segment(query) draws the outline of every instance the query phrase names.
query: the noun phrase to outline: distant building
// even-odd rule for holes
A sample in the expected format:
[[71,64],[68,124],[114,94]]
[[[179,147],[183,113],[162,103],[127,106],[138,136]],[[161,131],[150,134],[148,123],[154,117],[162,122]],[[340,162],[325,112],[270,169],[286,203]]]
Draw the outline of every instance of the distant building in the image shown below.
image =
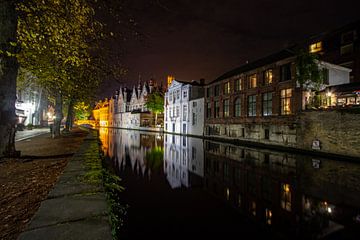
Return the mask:
[[164,131],[171,133],[184,134],[203,136],[204,118],[204,85],[203,81],[199,82],[194,81],[190,82],[185,82],[177,80],[173,80],[166,93],[165,94],[164,107],[165,111],[164,122]]

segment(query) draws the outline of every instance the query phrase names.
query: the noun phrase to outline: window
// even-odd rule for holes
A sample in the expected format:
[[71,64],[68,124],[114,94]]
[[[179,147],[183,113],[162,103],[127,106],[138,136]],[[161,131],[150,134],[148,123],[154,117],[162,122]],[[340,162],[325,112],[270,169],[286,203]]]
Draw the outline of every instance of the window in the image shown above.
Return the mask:
[[236,117],[240,117],[241,115],[241,98],[239,97],[237,98],[236,98],[234,106],[234,116]]
[[183,107],[183,121],[186,121],[187,119],[187,107],[185,104]]
[[236,79],[235,82],[235,92],[237,92],[243,90],[242,87],[242,79],[238,78],[240,79]]
[[215,104],[215,108],[214,115],[215,113],[214,117],[216,118],[219,118],[219,112],[220,110],[219,101],[215,101],[214,104]]
[[183,91],[183,98],[186,99],[187,98],[187,94],[188,92],[187,91]]
[[271,225],[272,223],[272,211],[270,209],[266,208],[265,210],[265,214],[266,224]]
[[291,192],[290,185],[288,184],[283,184],[282,182],[281,187],[281,199],[280,204],[282,209],[284,209],[288,211],[291,211]]
[[213,88],[209,87],[206,89],[207,97],[211,97],[212,95],[212,89]]
[[264,139],[269,140],[270,136],[270,132],[269,129],[264,129]]
[[169,95],[169,102],[172,102],[173,100],[173,95],[172,91]]
[[256,88],[257,81],[257,77],[256,74],[253,74],[249,76],[249,88]]
[[195,112],[193,112],[192,115],[192,125],[196,125],[197,123],[197,116]]
[[180,111],[180,107],[178,106],[176,106],[176,117],[179,117]]
[[229,117],[229,99],[227,99],[223,101],[223,116],[225,117]]
[[291,114],[291,105],[292,89],[284,89],[282,90],[281,91],[281,115],[287,115]]
[[315,43],[314,43],[309,46],[309,51],[310,53],[314,53],[318,52],[322,50],[322,42],[320,41]]
[[183,124],[183,133],[187,134],[186,133],[186,124]]
[[211,103],[209,103],[211,102],[207,103],[207,108],[206,117],[209,118],[211,117]]
[[267,85],[272,84],[273,80],[273,73],[272,69],[267,69],[269,70],[264,71],[264,84]]
[[219,96],[220,91],[219,86],[220,85],[216,85],[214,88],[214,96]]
[[272,93],[270,92],[268,93],[264,93],[262,96],[262,108],[263,116],[268,116],[272,115]]
[[228,82],[224,84],[224,94],[229,94],[230,92],[230,82]]
[[288,64],[282,65],[280,68],[280,81],[284,81],[291,80],[291,65],[290,63]]
[[342,46],[341,45],[340,52],[341,55],[350,54],[354,52],[354,48],[353,43],[349,44],[346,45]]
[[248,116],[256,116],[256,95],[251,95],[253,96],[248,96]]

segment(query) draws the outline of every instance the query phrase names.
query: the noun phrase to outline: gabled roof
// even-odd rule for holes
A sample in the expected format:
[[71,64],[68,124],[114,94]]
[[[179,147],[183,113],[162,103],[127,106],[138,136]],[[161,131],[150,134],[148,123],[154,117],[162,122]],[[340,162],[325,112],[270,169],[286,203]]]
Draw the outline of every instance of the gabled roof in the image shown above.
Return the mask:
[[280,60],[295,56],[295,54],[292,47],[288,48],[287,48],[275,53],[246,64],[245,64],[226,73],[222,75],[213,81],[209,83],[209,84],[229,78],[242,73],[247,72],[265,65],[273,63]]

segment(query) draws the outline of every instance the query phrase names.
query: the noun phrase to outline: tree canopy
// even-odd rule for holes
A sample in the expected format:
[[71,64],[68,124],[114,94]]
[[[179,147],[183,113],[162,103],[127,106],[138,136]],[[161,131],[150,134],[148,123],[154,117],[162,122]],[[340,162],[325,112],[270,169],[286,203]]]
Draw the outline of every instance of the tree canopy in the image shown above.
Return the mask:
[[156,92],[151,93],[148,97],[146,102],[145,105],[149,110],[155,113],[160,113],[164,112],[164,97],[161,93],[156,91]]

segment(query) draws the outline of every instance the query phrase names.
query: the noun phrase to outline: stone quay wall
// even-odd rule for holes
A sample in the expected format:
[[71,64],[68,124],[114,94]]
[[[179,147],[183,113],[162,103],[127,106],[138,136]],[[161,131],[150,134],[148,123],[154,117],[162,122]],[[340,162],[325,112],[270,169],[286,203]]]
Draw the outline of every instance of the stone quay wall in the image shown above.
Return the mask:
[[[342,110],[334,110],[332,111],[315,111],[303,112],[299,115],[297,133],[297,148],[308,150],[348,156],[360,158],[360,111]],[[352,109],[355,110],[360,110],[360,109]]]

